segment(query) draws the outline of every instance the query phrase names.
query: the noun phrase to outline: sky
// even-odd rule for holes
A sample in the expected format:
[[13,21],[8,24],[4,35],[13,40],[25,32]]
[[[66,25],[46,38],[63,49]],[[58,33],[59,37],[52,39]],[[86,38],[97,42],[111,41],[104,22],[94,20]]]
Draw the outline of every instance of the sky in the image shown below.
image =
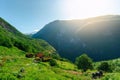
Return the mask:
[[80,19],[104,15],[120,15],[120,8],[119,6],[120,0],[0,0],[0,17],[1,17],[7,21],[20,31],[20,32],[25,33],[29,33],[37,31],[44,27],[44,26],[50,22],[54,21],[55,20],[63,20]]

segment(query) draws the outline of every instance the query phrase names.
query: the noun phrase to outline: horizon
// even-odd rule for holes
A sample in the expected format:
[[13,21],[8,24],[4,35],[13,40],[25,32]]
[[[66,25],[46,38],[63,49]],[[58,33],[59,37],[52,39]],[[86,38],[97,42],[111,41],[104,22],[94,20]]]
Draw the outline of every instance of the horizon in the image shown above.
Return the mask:
[[[50,22],[54,21],[55,20],[70,20],[79,19],[83,19],[100,16],[109,15],[120,15],[119,5],[120,1],[118,0],[106,0],[102,1],[90,0],[92,1],[87,0],[81,1],[83,0],[50,0],[46,1],[38,0],[35,1],[23,0],[18,1],[14,0],[9,1],[7,0],[0,0],[0,1],[2,4],[0,6],[1,11],[0,12],[0,16],[12,25],[21,32],[24,33],[29,33],[36,32],[42,28],[43,27]],[[54,1],[54,5],[53,3]]]

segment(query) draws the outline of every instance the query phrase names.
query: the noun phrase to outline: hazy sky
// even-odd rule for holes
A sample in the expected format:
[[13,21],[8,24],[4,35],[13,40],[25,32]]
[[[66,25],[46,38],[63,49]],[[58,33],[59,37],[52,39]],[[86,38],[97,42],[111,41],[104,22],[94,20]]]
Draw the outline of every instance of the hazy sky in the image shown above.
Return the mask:
[[47,24],[52,21],[57,19],[61,20],[62,19],[79,19],[96,16],[103,15],[114,14],[120,14],[120,0],[0,0],[0,17],[4,18],[7,21],[14,26],[19,30],[24,33],[28,33],[36,31],[43,27],[46,23]]

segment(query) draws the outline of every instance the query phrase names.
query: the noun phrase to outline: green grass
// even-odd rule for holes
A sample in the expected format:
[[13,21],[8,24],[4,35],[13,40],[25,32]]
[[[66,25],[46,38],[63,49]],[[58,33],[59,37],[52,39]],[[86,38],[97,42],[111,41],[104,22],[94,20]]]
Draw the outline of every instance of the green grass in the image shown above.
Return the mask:
[[120,80],[120,73],[106,73],[106,75],[101,79],[104,80]]
[[76,70],[77,68],[73,63],[62,61],[57,60],[57,64],[58,64],[60,68],[68,70]]
[[[84,75],[79,74],[75,74],[72,72],[76,69],[75,65],[69,62],[67,62],[56,60],[58,65],[58,66],[51,67],[48,62],[44,62],[36,63],[33,62],[34,58],[30,58],[30,59],[25,57],[25,52],[22,51],[16,48],[8,48],[0,46],[0,65],[1,63],[0,68],[0,80],[19,80],[18,75],[21,75],[22,76],[21,80],[81,80],[81,79]],[[23,67],[25,71],[24,72],[20,72],[21,67],[22,69]],[[78,73],[82,73],[80,72],[78,71]],[[82,77],[79,77],[80,76]]]
[[[0,67],[0,80],[15,80],[19,79],[17,77],[18,75],[22,75],[22,78],[20,79],[25,80],[66,80],[69,78],[64,75],[63,74],[63,69],[56,67],[51,67],[48,62],[44,62],[36,63],[33,62],[33,58],[30,59],[25,57],[25,52],[22,51],[16,48],[9,48],[0,46],[0,62],[1,66]],[[19,69],[24,68],[25,72],[22,73],[22,72],[19,71],[21,70]],[[73,64],[69,63],[67,64],[71,64],[71,65]],[[65,64],[68,62],[63,63]],[[57,75],[56,73],[57,71]]]
[[[79,71],[74,64],[70,62],[64,61],[62,61],[56,60],[58,65],[53,67],[49,65],[49,62],[45,62],[35,63],[33,62],[34,58],[26,58],[25,56],[25,52],[22,51],[14,47],[13,48],[9,48],[0,46],[0,80],[92,80],[91,77],[91,73],[93,72],[95,72],[90,70],[84,73],[82,73],[80,69]],[[106,75],[100,79],[97,80],[120,80],[120,76],[119,78],[120,73],[114,72],[116,73],[107,73],[103,74]],[[24,72],[20,72],[21,69],[24,69]],[[21,76],[21,78],[17,78],[20,76]]]

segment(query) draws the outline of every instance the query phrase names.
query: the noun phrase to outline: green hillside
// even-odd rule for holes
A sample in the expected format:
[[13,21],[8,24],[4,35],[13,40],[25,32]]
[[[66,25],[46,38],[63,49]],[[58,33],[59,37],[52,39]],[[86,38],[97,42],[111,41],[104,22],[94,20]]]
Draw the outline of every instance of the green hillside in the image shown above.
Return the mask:
[[37,53],[37,52],[50,53],[56,53],[54,48],[48,44],[48,43],[43,40],[39,39],[38,40],[30,38],[24,35],[7,22],[1,18],[0,19],[0,46],[4,46],[9,48],[13,47],[17,47],[17,48],[26,52]]
[[[73,63],[63,58],[60,58],[58,54],[58,56],[55,55],[57,54],[55,49],[46,42],[43,40],[38,39],[38,40],[27,37],[21,33],[8,23],[4,20],[0,18],[0,80],[92,80],[92,73],[97,71],[97,67],[102,63],[100,62],[94,62],[93,65],[93,70],[87,70],[86,72],[82,72],[82,70],[77,68],[77,66]],[[101,77],[96,80],[118,80],[120,79],[119,74],[120,76],[120,60],[118,57],[118,59],[107,61],[109,64],[113,65],[112,68],[112,72],[104,72],[104,76]],[[41,52],[45,54],[53,54],[50,61],[43,62],[41,60],[37,62],[35,60],[39,58],[35,57],[29,58],[25,57],[26,53],[35,53],[37,52]]]
[[[96,70],[89,70],[86,72],[82,73],[80,69],[79,71],[74,64],[70,62],[66,61],[64,61],[56,60],[56,61],[58,65],[56,66],[50,66],[49,62],[42,62],[36,63],[34,62],[34,58],[26,58],[24,54],[25,52],[20,50],[15,47],[9,48],[1,46],[0,47],[0,80],[92,80],[91,75],[94,72],[96,72]],[[120,78],[119,76],[120,74],[118,71],[115,71],[111,73],[104,73],[104,76],[101,78],[96,80],[119,80]],[[114,63],[117,63],[116,65],[119,65],[119,63],[118,63],[120,59],[115,59],[117,60],[110,60]],[[93,64],[97,66],[101,63],[99,62],[95,63]],[[118,70],[120,69],[120,65],[118,68],[119,68]],[[116,68],[115,66],[113,67]],[[24,71],[21,71],[22,70]]]
[[14,27],[2,18],[0,16],[0,23],[1,27],[5,29],[7,31],[12,33],[16,35],[23,36],[21,37],[25,36],[21,33]]
[[[0,56],[0,79],[3,80],[19,80],[17,79],[26,80],[71,80],[75,79],[74,80],[80,79],[77,74],[71,73],[75,71],[73,70],[77,70],[76,69],[75,65],[69,62],[60,61],[56,60],[58,65],[59,66],[54,67],[50,66],[48,62],[46,62],[34,63],[34,58],[30,58],[30,59],[25,57],[24,52],[14,47],[12,48],[8,48],[0,46],[0,51],[1,49]],[[25,71],[24,72],[20,72],[20,71],[23,67]],[[21,77],[17,77],[20,75],[21,75]],[[83,77],[85,77],[84,74]],[[77,72],[80,73],[82,72]]]

